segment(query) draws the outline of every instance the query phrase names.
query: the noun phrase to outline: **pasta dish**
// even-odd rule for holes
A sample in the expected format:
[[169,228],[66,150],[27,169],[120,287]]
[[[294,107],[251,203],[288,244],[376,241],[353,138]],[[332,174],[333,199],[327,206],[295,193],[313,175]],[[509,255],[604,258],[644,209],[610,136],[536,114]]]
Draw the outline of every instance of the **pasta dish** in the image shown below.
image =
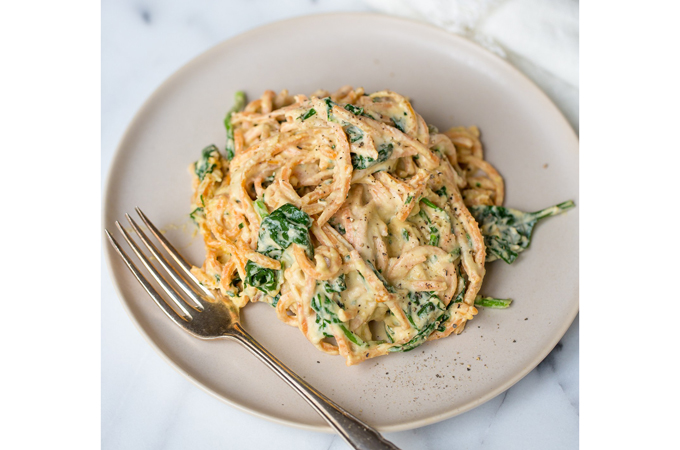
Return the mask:
[[191,270],[203,285],[229,297],[239,309],[254,301],[272,304],[280,321],[298,328],[314,346],[325,353],[343,355],[348,366],[391,352],[409,351],[424,342],[460,333],[478,312],[474,303],[491,306],[495,300],[479,297],[487,259],[513,260],[527,245],[536,220],[572,207],[567,203],[530,215],[501,207],[504,195],[503,178],[484,158],[477,127],[456,127],[442,133],[425,122],[406,97],[387,90],[368,94],[361,88],[344,87],[332,94],[320,90],[309,96],[268,91],[245,106],[245,96],[237,94],[235,107],[224,120],[227,132],[226,156],[211,144],[191,168],[193,179],[192,216],[205,240],[206,258],[202,267]]

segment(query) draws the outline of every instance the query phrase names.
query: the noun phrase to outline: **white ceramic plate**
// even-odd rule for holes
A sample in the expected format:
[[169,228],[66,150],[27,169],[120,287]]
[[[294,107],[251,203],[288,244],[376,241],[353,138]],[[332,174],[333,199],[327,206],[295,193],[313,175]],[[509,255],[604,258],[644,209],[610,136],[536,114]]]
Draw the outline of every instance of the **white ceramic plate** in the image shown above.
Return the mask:
[[[539,89],[509,64],[469,41],[428,25],[373,14],[337,14],[296,18],[255,29],[223,43],[202,54],[169,78],[147,101],[128,128],[111,167],[106,192],[104,219],[106,228],[139,205],[191,261],[200,266],[203,259],[202,243],[189,220],[190,177],[186,169],[208,143],[224,147],[225,135],[222,120],[236,90],[244,90],[253,99],[267,89],[309,94],[320,87],[331,91],[347,84],[362,86],[369,92],[388,88],[410,97],[416,110],[441,129],[456,125],[479,125],[487,158],[505,176],[507,191],[506,205],[531,212],[572,198],[578,203],[578,144],[576,135],[558,110]],[[537,225],[531,246],[511,267],[500,261],[490,264],[481,293],[516,300],[508,310],[482,310],[461,335],[431,342],[412,351],[373,359],[354,367],[346,367],[343,358],[319,353],[298,330],[278,322],[272,308],[265,304],[249,305],[243,312],[245,327],[264,345],[311,384],[357,416],[383,431],[403,430],[430,424],[469,410],[503,392],[532,370],[553,348],[573,321],[578,309],[578,208]],[[170,364],[204,390],[235,407],[277,422],[323,431],[329,429],[308,405],[254,357],[233,342],[196,340],[173,325],[153,303],[106,244],[111,273],[127,311],[139,330]]]

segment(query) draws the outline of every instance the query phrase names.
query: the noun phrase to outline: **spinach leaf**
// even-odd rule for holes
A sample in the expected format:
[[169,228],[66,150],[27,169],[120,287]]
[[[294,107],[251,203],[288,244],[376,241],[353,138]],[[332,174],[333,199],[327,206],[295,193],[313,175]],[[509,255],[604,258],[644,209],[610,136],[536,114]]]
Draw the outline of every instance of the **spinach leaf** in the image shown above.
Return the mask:
[[356,115],[367,117],[375,120],[375,118],[369,114],[365,112],[363,107],[357,107],[351,104],[347,104],[344,108],[348,111]]
[[304,247],[307,254],[311,259],[313,256],[313,248],[308,231],[312,224],[312,220],[308,215],[291,204],[285,204],[274,211],[263,219],[260,228],[258,235],[258,246],[257,251],[275,259],[279,260],[284,251],[294,242]]
[[333,337],[331,326],[336,324],[349,340],[355,344],[361,346],[367,345],[361,338],[347,328],[337,315],[338,305],[332,301],[331,297],[318,292],[312,299],[311,306],[316,314],[316,318],[315,322],[325,337]]
[[199,207],[195,209],[189,214],[189,215],[192,220],[197,225],[199,225],[199,219],[205,219],[205,214],[204,209],[203,207]]
[[334,121],[336,121],[334,117],[332,115],[332,107],[333,105],[337,105],[330,97],[326,97],[323,99],[327,106],[327,117],[328,121],[336,122]]
[[339,293],[346,290],[345,274],[341,274],[333,280],[323,281],[323,287],[327,293]]
[[265,293],[277,291],[279,284],[279,275],[277,270],[262,267],[252,261],[248,260],[245,267],[246,275],[245,280],[245,284],[253,286]]
[[488,308],[503,309],[508,308],[513,301],[510,299],[501,299],[489,297],[485,297],[478,295],[475,300],[475,306],[479,306]]
[[430,335],[436,330],[445,331],[440,325],[450,318],[446,308],[437,295],[433,292],[419,291],[421,292],[409,292],[409,302],[405,312],[408,320],[419,331],[413,338],[404,344],[390,348],[389,352],[404,352],[412,350],[425,342]]
[[346,234],[346,230],[342,224],[336,222],[334,220],[332,224],[331,222],[331,226],[335,229],[341,234],[344,235]]
[[308,119],[316,114],[316,110],[313,108],[311,108],[308,112],[300,116],[301,121],[306,121],[304,120]]
[[384,143],[379,146],[378,151],[378,158],[377,160],[373,158],[366,156],[359,155],[352,153],[351,157],[353,168],[358,170],[367,168],[376,164],[386,161],[391,155],[393,151],[393,143],[386,144]]
[[441,187],[441,188],[433,192],[439,196],[443,196],[446,197],[447,195],[446,187],[444,186]]
[[366,344],[364,341],[351,331],[346,328],[343,324],[340,324],[339,327],[350,341],[357,345],[361,346],[365,346]]
[[386,281],[382,274],[377,270],[371,261],[366,261],[366,263],[372,270],[385,287],[388,292],[391,293],[396,293],[396,289]]
[[570,200],[546,209],[531,213],[526,213],[518,210],[496,206],[477,205],[469,207],[470,212],[478,223],[488,251],[487,262],[493,261],[500,258],[509,264],[515,261],[519,253],[523,251],[529,246],[534,226],[540,219],[558,214],[574,207],[574,203]]
[[394,343],[394,335],[393,330],[391,327],[386,324],[384,324],[385,333],[387,338],[390,343]]
[[316,317],[315,322],[323,333],[325,337],[332,337],[330,326],[336,323],[341,323],[335,311],[336,305],[332,302],[330,298],[322,293],[320,293],[315,295],[312,299],[310,306],[316,313]]
[[389,352],[406,352],[412,350],[417,347],[424,343],[432,332],[436,329],[441,321],[437,321],[429,324],[426,327],[420,331],[410,340],[407,343],[389,348]]
[[430,233],[429,238],[428,245],[434,246],[438,246],[440,237],[439,231],[437,227],[432,223],[429,217],[422,208],[419,212],[419,214],[425,221],[429,225],[429,229]]
[[433,202],[426,198],[422,198],[421,201],[423,203],[429,207],[437,211],[443,211],[445,210],[433,203]]
[[441,314],[435,321],[431,322],[421,330],[410,340],[404,344],[389,348],[388,352],[407,352],[423,344],[427,339],[436,329],[440,329],[440,331],[445,331],[438,326],[449,318],[446,314]]
[[403,122],[403,118],[393,117],[392,116],[391,120],[393,123],[395,128],[396,128],[403,133],[405,133],[405,127]]
[[349,138],[349,142],[352,143],[356,142],[362,139],[363,137],[363,133],[358,127],[351,125],[349,125],[344,129]]
[[[313,258],[313,248],[309,233],[312,221],[308,215],[291,204],[285,204],[268,215],[263,219],[259,229],[257,251],[269,257],[280,261],[284,251],[293,243],[301,245],[309,257]],[[282,280],[282,271],[264,268],[249,260],[246,265],[246,277],[245,284],[253,286],[266,293],[276,291]]]
[[231,117],[233,113],[243,110],[246,104],[246,97],[244,92],[239,91],[234,94],[234,105],[227,113],[224,122],[227,138],[225,149],[228,161],[234,158],[234,141],[233,126],[231,122]]
[[214,156],[218,156],[219,152],[216,146],[211,144],[203,149],[201,153],[201,157],[198,161],[194,163],[194,170],[200,181],[203,181],[206,175],[213,172],[216,167],[216,164],[210,162],[209,159]]
[[312,220],[309,215],[291,204],[284,204],[272,213],[273,216],[278,217],[284,218],[289,221],[297,224],[305,226],[306,228],[310,228],[312,224]]
[[364,108],[360,107],[357,107],[351,104],[347,104],[344,108],[355,115],[363,115],[364,113]]
[[410,237],[410,236],[407,230],[403,228],[401,233],[404,240],[409,241]]
[[262,198],[255,201],[254,203],[254,207],[260,218],[264,218],[268,216],[269,214],[268,209],[265,203],[264,202],[264,193]]
[[466,292],[465,289],[462,289],[460,293],[450,302],[449,307],[450,309],[451,305],[452,305],[456,303],[461,303],[463,300],[465,292]]
[[446,309],[434,291],[419,291],[417,292],[409,292],[408,296],[409,300],[406,313],[408,315],[422,319],[432,312],[436,309],[443,311]]

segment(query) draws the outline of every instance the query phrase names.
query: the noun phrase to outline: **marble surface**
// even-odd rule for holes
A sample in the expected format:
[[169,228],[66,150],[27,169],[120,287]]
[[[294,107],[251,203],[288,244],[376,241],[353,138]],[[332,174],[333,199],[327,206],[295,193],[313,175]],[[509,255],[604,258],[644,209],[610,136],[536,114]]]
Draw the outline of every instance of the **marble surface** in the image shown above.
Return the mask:
[[[223,448],[254,449],[268,447],[280,449],[343,449],[347,447],[339,437],[287,427],[269,422],[229,407],[200,390],[166,364],[142,338],[126,315],[109,277],[106,263],[102,258],[102,434],[102,449],[214,449]],[[171,1],[103,0],[102,8],[102,186],[120,137],[137,110],[154,89],[183,64],[219,42],[254,27],[289,17],[335,11],[382,11],[432,21],[431,11],[389,10],[380,1],[338,0],[298,1],[289,0],[229,1]],[[511,389],[470,412],[436,424],[414,430],[387,434],[388,438],[404,449],[573,449],[578,447],[579,413],[579,321],[578,316],[560,343],[540,365]],[[525,12],[533,9],[531,0],[493,1],[490,7],[460,26],[460,10],[446,11],[454,19],[440,25],[495,48],[538,83],[563,111],[574,128],[578,130],[578,70],[574,78],[573,67],[561,66],[532,42],[542,26],[550,36],[573,32],[573,1],[552,0],[542,16],[527,25]],[[571,51],[567,39],[562,41],[566,55]],[[576,40],[578,44],[578,25],[576,21]]]

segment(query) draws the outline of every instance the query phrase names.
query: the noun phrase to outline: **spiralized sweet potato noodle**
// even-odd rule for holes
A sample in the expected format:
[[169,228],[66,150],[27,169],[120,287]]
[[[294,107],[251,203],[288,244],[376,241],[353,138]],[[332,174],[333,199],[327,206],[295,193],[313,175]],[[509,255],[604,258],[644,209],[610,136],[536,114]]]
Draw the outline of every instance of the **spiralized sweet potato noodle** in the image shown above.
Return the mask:
[[[454,127],[442,133],[427,125],[405,97],[389,90],[366,94],[363,89],[346,86],[333,93],[318,91],[309,96],[268,91],[231,117],[235,154],[231,162],[216,150],[207,156],[202,167],[212,169],[198,177],[196,165],[192,165],[194,218],[205,241],[206,258],[202,267],[191,270],[205,286],[218,290],[241,308],[254,301],[272,303],[280,320],[299,329],[320,351],[344,356],[348,365],[462,331],[477,312],[474,302],[484,277],[485,249],[480,230],[465,206],[482,204],[501,205],[504,195],[503,179],[484,157],[477,127]],[[301,245],[291,244],[279,261],[256,251],[263,216],[255,202],[265,205],[268,214],[288,203],[309,215],[313,223],[309,231],[314,256],[310,256]],[[247,261],[280,274],[283,280],[275,292],[265,292],[245,283]],[[339,292],[323,287],[338,282],[345,288]]]

